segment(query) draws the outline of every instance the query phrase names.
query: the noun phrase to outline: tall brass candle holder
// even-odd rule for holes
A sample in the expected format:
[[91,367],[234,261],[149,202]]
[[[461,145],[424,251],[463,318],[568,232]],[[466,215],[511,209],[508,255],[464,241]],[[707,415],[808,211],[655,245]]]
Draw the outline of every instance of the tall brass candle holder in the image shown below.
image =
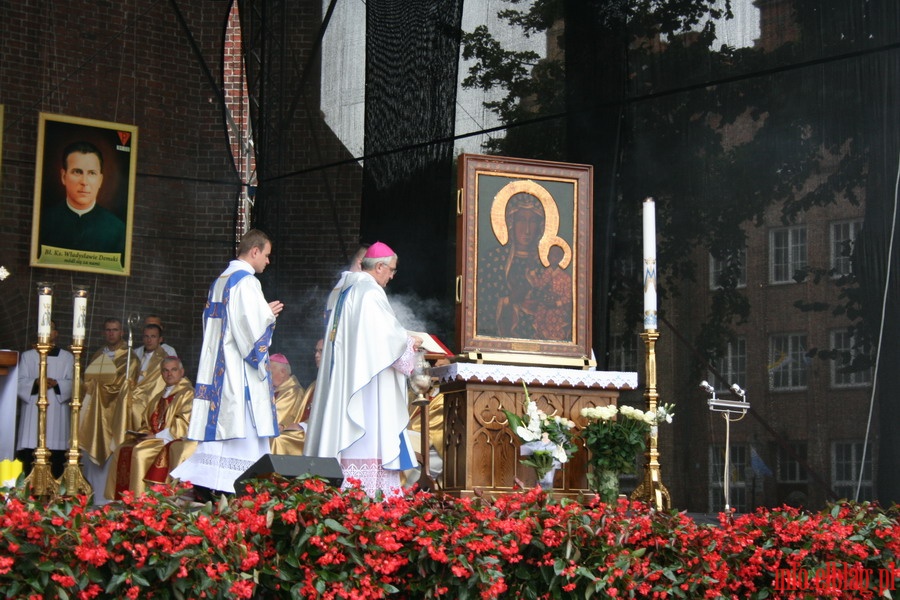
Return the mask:
[[80,460],[81,456],[78,432],[80,419],[81,397],[81,355],[83,350],[85,335],[86,309],[88,292],[84,286],[77,286],[74,293],[73,340],[70,348],[74,356],[73,390],[71,402],[70,437],[70,447],[67,453],[67,463],[64,471],[58,482],[60,494],[70,496],[76,496],[82,494],[89,496],[93,491],[83,474]]
[[[630,496],[634,500],[641,500],[651,504],[658,510],[668,510],[671,506],[670,494],[662,482],[659,460],[658,441],[658,436],[656,428],[652,426],[647,448],[643,481]],[[640,334],[646,345],[646,390],[644,394],[648,404],[648,412],[656,413],[658,404],[655,345],[660,333],[654,329],[649,329]]]
[[436,487],[436,483],[430,472],[429,461],[430,457],[429,422],[429,407],[431,399],[424,394],[432,388],[431,368],[426,359],[424,351],[419,351],[414,368],[409,377],[409,387],[418,394],[412,403],[420,412],[420,421],[421,441],[420,448],[422,459],[420,474],[418,481],[419,488],[424,491],[433,491]]
[[34,452],[34,461],[32,470],[25,480],[24,485],[31,495],[38,497],[44,497],[56,493],[56,482],[52,475],[51,465],[49,460],[50,452],[46,445],[46,423],[48,402],[47,395],[47,356],[53,345],[51,340],[52,286],[47,283],[38,283],[38,340],[35,347],[39,355],[39,381],[37,446]]

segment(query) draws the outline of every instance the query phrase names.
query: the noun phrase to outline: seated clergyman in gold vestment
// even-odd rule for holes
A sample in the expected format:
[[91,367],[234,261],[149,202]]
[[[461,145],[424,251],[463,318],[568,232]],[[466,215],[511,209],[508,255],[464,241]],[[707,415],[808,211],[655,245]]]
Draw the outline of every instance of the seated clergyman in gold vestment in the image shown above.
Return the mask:
[[102,494],[108,474],[108,460],[115,446],[124,439],[127,427],[124,418],[116,422],[115,415],[123,390],[135,381],[140,363],[124,342],[122,324],[119,319],[111,318],[105,320],[103,332],[106,345],[94,354],[84,371],[83,406],[80,413],[79,432],[79,443],[85,458],[83,465],[84,474],[94,491],[94,503],[99,504],[105,503]]
[[[153,324],[143,326],[143,345],[140,352],[135,351],[134,355],[138,358],[139,363],[137,381],[135,385],[123,388],[118,399],[113,417],[112,428],[113,432],[123,432],[139,430],[142,425],[145,413],[149,402],[161,392],[165,386],[161,373],[162,362],[168,355],[161,346],[162,334],[160,326]],[[124,437],[115,441],[112,449],[125,440]]]
[[271,354],[270,359],[270,372],[275,391],[275,402],[280,432],[277,437],[270,438],[271,451],[275,454],[302,455],[305,438],[305,432],[300,424],[306,421],[305,415],[308,398],[296,377],[292,375],[290,363],[283,354]]
[[196,447],[196,442],[185,439],[187,433],[194,396],[194,389],[191,381],[184,376],[184,370],[180,358],[169,357],[163,360],[161,370],[165,388],[148,403],[138,434],[131,434],[128,440],[118,448],[113,456],[113,465],[106,486],[106,497],[119,498],[123,491],[130,489],[136,494],[144,493],[147,484],[168,482],[170,471],[191,455]]

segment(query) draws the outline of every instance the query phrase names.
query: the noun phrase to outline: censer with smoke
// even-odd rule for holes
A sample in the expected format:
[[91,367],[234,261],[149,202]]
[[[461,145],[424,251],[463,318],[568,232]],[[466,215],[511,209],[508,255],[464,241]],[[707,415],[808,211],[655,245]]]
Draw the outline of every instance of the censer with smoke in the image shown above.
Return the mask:
[[413,405],[427,405],[429,401],[424,394],[429,391],[432,386],[431,369],[430,365],[426,359],[424,350],[418,350],[414,366],[408,380],[410,388],[418,394],[413,401]]

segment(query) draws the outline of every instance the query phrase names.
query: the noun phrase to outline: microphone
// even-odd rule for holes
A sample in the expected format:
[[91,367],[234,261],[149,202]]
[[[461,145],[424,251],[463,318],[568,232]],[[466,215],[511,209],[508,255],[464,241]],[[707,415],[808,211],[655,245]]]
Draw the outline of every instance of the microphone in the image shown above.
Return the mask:
[[739,385],[735,383],[736,384],[732,384],[730,388],[733,393],[738,396],[742,398],[745,398],[746,394],[745,390],[742,389]]
[[699,387],[708,393],[714,393],[715,389],[705,380],[700,383]]

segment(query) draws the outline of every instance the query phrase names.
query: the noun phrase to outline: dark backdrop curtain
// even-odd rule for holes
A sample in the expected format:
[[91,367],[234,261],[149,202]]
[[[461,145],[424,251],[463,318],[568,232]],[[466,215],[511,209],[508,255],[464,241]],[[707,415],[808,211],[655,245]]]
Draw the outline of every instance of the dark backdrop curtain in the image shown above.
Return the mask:
[[[399,272],[390,287],[396,293],[410,292],[421,298],[447,297],[452,284],[455,268],[455,250],[448,240],[453,237],[454,209],[453,137],[455,117],[457,71],[462,0],[433,0],[425,2],[408,2],[404,0],[372,0],[367,3],[365,155],[360,237],[366,242],[384,241],[399,254]],[[452,339],[452,306],[448,306],[434,332],[446,340]]]
[[897,178],[900,173],[900,145],[898,141],[900,90],[897,74],[900,67],[900,58],[895,52],[884,56],[873,57],[867,66],[865,78],[872,87],[867,94],[871,101],[871,117],[866,128],[870,141],[871,166],[867,190],[866,217],[854,266],[860,274],[863,308],[871,333],[877,335],[884,314],[881,350],[876,385],[876,410],[873,418],[877,421],[879,436],[868,448],[868,453],[877,455],[876,496],[883,505],[900,502],[900,478],[896,475],[900,460],[900,434],[897,427],[900,422],[900,403],[893,379],[895,370],[900,363],[900,246],[900,240],[894,238],[892,251],[890,246],[898,224],[894,213],[897,200]]

